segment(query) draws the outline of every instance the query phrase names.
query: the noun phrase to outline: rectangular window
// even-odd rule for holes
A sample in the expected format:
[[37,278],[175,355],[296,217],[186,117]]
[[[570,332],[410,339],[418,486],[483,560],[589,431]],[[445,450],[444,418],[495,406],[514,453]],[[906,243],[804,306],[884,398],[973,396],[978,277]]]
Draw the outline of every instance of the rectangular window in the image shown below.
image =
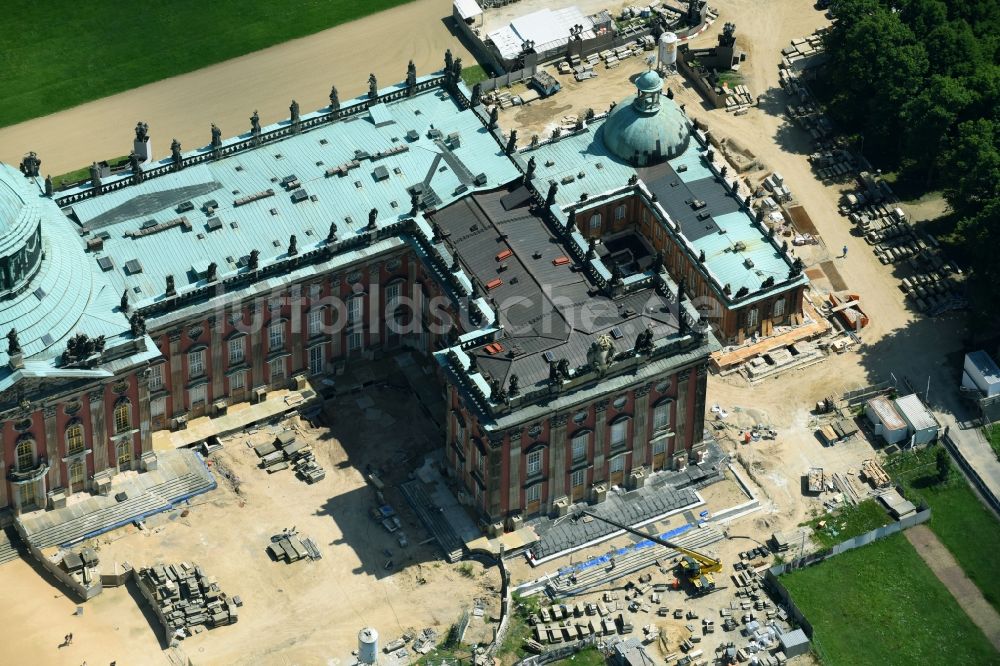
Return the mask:
[[601,213],[596,213],[591,216],[589,224],[591,230],[597,230],[601,228]]
[[348,304],[348,321],[351,323],[361,322],[363,305],[363,297],[359,296],[354,297],[349,299]]
[[159,364],[157,365],[151,366],[149,380],[149,391],[156,391],[162,388],[163,384],[163,364]]
[[624,219],[626,211],[626,207],[623,205],[618,205],[615,210],[615,221],[619,220]]
[[572,438],[572,460],[577,461],[582,460],[586,457],[588,440],[588,433],[582,433]]
[[324,345],[320,344],[309,349],[309,366],[310,374],[314,375],[322,373],[324,370]]
[[623,453],[610,459],[610,472],[614,473],[622,471],[624,468],[625,457]]
[[321,284],[311,284],[308,288],[308,298],[312,301],[318,300],[321,296],[322,286]]
[[623,419],[611,425],[611,435],[610,442],[611,448],[616,448],[625,445],[627,429],[627,419]]
[[386,299],[387,311],[392,311],[397,305],[400,295],[400,283],[398,282],[386,286]]
[[653,424],[653,430],[662,430],[668,428],[670,424],[670,414],[669,410],[670,406],[670,402],[664,402],[654,407]]
[[245,388],[246,382],[246,372],[238,372],[230,375],[229,380],[230,391],[233,391]]
[[323,316],[324,312],[321,308],[317,308],[308,313],[308,335],[311,337],[319,335],[322,331],[323,323]]
[[581,469],[573,472],[571,476],[571,486],[575,488],[583,485],[585,477],[585,470]]
[[667,438],[661,438],[661,439],[654,441],[652,451],[654,455],[659,454],[665,453],[666,450]]
[[361,349],[363,345],[363,333],[360,331],[349,333],[348,338],[348,347],[349,351],[356,351]]
[[159,417],[165,415],[166,397],[158,397],[160,398],[155,398],[150,401],[150,409],[151,417]]
[[540,496],[541,484],[534,484],[536,485],[529,486],[526,490],[526,501],[529,503],[537,502],[540,500]]
[[786,302],[784,298],[780,298],[774,302],[773,311],[773,317],[778,318],[782,317],[785,311]]
[[477,446],[476,450],[477,460],[477,465],[478,469],[481,473],[485,471],[486,462],[486,458]]
[[284,348],[284,322],[279,321],[271,324],[269,328],[269,346],[272,351]]
[[189,390],[189,399],[192,408],[198,406],[203,405],[206,401],[206,389],[207,385],[204,384],[194,387]]
[[201,376],[204,372],[204,351],[202,350],[189,352],[188,356],[189,376],[194,377]]
[[279,310],[282,306],[282,301],[283,299],[281,295],[271,297],[268,301],[268,307],[270,311],[274,311]]
[[528,454],[527,459],[527,473],[529,476],[540,473],[541,469],[542,453],[541,451],[535,451]]
[[240,336],[229,340],[229,364],[234,364],[241,363],[245,357],[245,336]]
[[285,373],[285,358],[278,358],[276,359],[272,359],[269,363],[269,367],[270,377],[272,381],[283,378]]
[[759,322],[759,312],[757,308],[751,308],[746,311],[746,328],[751,329],[756,328]]

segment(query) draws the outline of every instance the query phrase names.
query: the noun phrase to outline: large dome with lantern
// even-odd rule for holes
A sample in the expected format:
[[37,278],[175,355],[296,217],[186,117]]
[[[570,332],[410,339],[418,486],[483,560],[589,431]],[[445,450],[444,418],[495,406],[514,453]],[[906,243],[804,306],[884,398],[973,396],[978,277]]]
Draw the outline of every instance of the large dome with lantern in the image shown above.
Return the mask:
[[684,152],[690,140],[690,128],[688,120],[676,104],[662,93],[663,81],[655,71],[649,70],[635,79],[637,92],[616,105],[602,126],[602,141],[611,152],[633,166],[647,166],[673,158]]

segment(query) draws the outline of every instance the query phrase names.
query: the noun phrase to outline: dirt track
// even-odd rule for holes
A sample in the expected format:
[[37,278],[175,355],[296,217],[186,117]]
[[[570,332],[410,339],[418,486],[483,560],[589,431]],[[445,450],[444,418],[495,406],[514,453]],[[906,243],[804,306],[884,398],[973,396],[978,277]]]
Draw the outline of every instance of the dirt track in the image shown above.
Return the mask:
[[327,105],[330,86],[336,84],[343,100],[366,91],[368,73],[373,71],[382,86],[404,80],[408,60],[413,59],[420,75],[442,68],[444,51],[449,48],[468,65],[474,61],[442,20],[451,15],[451,0],[418,0],[365,18],[199,70],[85,104],[44,117],[0,129],[0,161],[16,165],[29,149],[38,153],[43,163],[42,173],[61,174],[98,160],[130,153],[134,126],[139,119],[149,123],[155,156],[168,155],[171,138],[179,138],[186,151],[208,143],[210,123],[216,123],[227,137],[249,130],[249,117],[256,108],[264,125],[288,117],[288,104],[296,98],[304,113]]
[[994,646],[1000,651],[1000,615],[985,599],[979,589],[965,574],[953,556],[926,525],[918,525],[904,532],[907,538],[934,573],[945,586],[974,623],[979,627]]

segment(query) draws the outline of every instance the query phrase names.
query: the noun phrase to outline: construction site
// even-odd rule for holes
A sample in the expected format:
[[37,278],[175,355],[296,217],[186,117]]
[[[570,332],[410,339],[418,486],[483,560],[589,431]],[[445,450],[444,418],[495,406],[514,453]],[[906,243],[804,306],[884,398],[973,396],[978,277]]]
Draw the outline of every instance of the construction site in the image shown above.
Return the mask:
[[[583,167],[561,180],[547,157],[611,113],[652,69],[662,78],[663,95],[692,120],[712,168],[760,231],[807,278],[799,310],[730,337],[718,326],[719,345],[707,357],[703,450],[682,463],[642,471],[499,524],[485,520],[478,493],[455,473],[449,425],[455,411],[442,383],[444,361],[407,349],[355,356],[327,377],[299,380],[261,400],[152,433],[160,469],[117,477],[106,496],[71,500],[56,519],[36,511],[0,546],[0,622],[9,628],[11,663],[89,663],[254,664],[265,663],[542,665],[595,649],[607,663],[649,666],[845,664],[787,576],[899,534],[945,549],[926,525],[932,512],[892,465],[912,452],[945,449],[989,507],[995,507],[991,475],[978,469],[957,414],[968,407],[959,376],[946,363],[913,363],[919,354],[961,363],[962,270],[917,223],[934,212],[898,200],[887,182],[839,138],[809,90],[810,69],[822,65],[822,38],[830,19],[809,6],[759,8],[736,0],[639,8],[584,1],[558,18],[571,24],[586,17],[583,39],[602,44],[602,26],[616,25],[617,41],[576,59],[563,37],[542,49],[516,39],[548,9],[537,3],[455,3],[453,14],[491,55],[488,68],[505,70],[480,93],[486,128],[508,138],[507,154],[524,153],[562,194],[600,178]],[[1000,616],[961,571],[950,581],[925,550],[918,555],[955,599],[963,624],[942,641],[979,641],[1000,651]],[[993,405],[995,363],[985,353],[966,361],[966,392]],[[651,11],[677,19],[669,53],[645,28]],[[483,473],[488,455],[461,453],[460,462]],[[707,298],[691,304],[708,317]]]

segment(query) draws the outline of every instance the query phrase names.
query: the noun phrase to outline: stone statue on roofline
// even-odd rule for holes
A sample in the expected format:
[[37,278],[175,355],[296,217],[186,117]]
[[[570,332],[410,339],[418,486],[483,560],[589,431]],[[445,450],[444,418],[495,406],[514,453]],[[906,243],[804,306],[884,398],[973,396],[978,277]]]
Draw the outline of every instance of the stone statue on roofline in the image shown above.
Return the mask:
[[147,139],[148,135],[148,124],[142,121],[138,121],[135,129],[136,141],[143,142]]
[[250,118],[251,128],[251,133],[258,136],[261,132],[261,127],[260,123],[259,114],[257,110],[255,110]]
[[408,63],[406,79],[406,84],[408,88],[413,88],[416,84],[416,68],[414,63],[412,59]]
[[335,85],[331,89],[329,97],[331,110],[335,112],[339,111],[340,105],[339,94]]
[[176,138],[172,140],[171,147],[171,155],[172,159],[175,163],[179,165],[182,160],[181,143]]
[[250,253],[248,258],[248,262],[247,266],[250,271],[254,271],[258,269],[259,263],[259,257],[260,253],[258,249],[253,249]]
[[121,312],[126,313],[129,311],[129,305],[128,290],[126,289],[122,294],[120,302],[120,308]]
[[39,170],[41,162],[37,155],[34,151],[31,151],[23,158],[20,164],[20,171],[27,177],[37,177],[39,174]]
[[18,334],[15,328],[11,328],[6,336],[8,341],[7,352],[9,356],[22,353],[22,350],[18,338]]
[[445,62],[445,71],[451,71],[453,64],[453,59],[452,54],[450,48],[446,50],[444,58]]
[[300,120],[300,109],[299,105],[296,100],[293,99],[291,102],[289,109],[290,109],[290,119],[292,123],[298,123]]
[[370,73],[368,81],[369,85],[368,97],[371,99],[376,99],[378,96],[377,80],[374,73]]
[[221,130],[216,124],[212,123],[211,128],[211,145],[213,148],[217,148],[221,146]]

